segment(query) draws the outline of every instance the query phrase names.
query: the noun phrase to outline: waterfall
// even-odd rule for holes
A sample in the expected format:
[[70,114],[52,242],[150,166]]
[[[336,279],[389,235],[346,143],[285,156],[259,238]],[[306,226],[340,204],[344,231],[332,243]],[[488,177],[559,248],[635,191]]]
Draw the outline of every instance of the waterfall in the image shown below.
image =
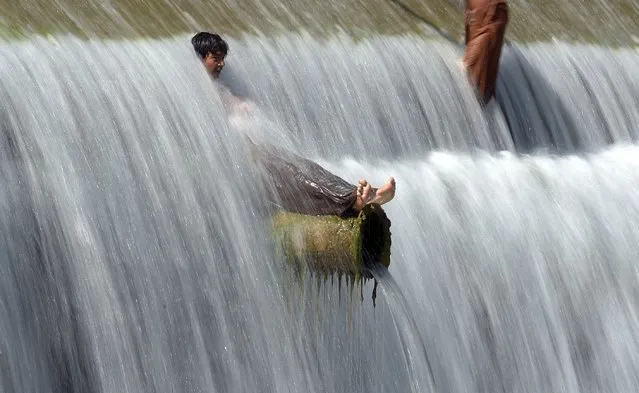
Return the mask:
[[[244,119],[227,119],[216,84],[204,73],[185,36],[159,40],[100,41],[61,36],[0,43],[0,295],[0,392],[221,392],[634,391],[637,384],[637,242],[639,238],[639,163],[635,139],[637,85],[635,51],[553,43],[506,47],[498,90],[499,102],[483,112],[455,64],[460,50],[445,43],[408,36],[354,40],[339,35],[328,39],[293,34],[228,40],[231,48],[221,82],[258,108]],[[359,288],[336,278],[295,280],[274,250],[268,226],[269,207],[243,145],[241,131],[276,143],[309,157],[353,183],[362,176],[377,184],[394,174],[398,182],[397,198],[385,207],[392,222],[392,263],[374,307],[370,300],[371,282]]]
[[[436,391],[497,391],[512,392],[549,391],[633,391],[639,377],[636,356],[639,342],[634,338],[639,330],[637,281],[639,252],[635,246],[639,236],[639,163],[637,146],[618,146],[601,152],[578,156],[520,156],[507,152],[494,155],[483,153],[474,155],[440,152],[415,162],[392,162],[377,166],[368,166],[374,181],[392,170],[396,176],[401,203],[388,204],[386,210],[393,221],[393,261],[389,270],[401,291],[411,318],[415,320],[432,366]],[[324,165],[346,176],[354,176],[366,168],[365,164],[346,160]],[[420,353],[421,348],[414,344],[413,353]],[[407,327],[405,334],[411,337],[412,331]]]
[[222,78],[240,94],[257,102],[298,137],[300,146],[310,153],[338,158],[346,154],[356,157],[396,159],[422,157],[425,151],[440,149],[460,151],[488,150],[571,152],[594,151],[611,143],[630,143],[637,139],[639,80],[635,71],[639,57],[636,49],[610,49],[585,45],[571,45],[560,42],[505,46],[497,90],[500,105],[492,105],[486,113],[480,108],[455,62],[461,57],[461,49],[445,41],[427,41],[412,36],[394,37],[376,37],[356,42],[346,36],[337,36],[329,40],[317,40],[306,34],[290,34],[270,39],[263,38],[232,41],[227,63],[231,66]]

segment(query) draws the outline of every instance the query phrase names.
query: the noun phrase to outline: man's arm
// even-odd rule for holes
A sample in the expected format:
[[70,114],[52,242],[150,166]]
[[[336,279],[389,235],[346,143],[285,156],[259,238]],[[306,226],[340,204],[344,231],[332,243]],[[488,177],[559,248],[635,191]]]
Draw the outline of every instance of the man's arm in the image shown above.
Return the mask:
[[221,97],[224,105],[230,117],[231,116],[250,116],[256,111],[257,107],[253,102],[245,100],[234,94],[226,88],[221,90]]

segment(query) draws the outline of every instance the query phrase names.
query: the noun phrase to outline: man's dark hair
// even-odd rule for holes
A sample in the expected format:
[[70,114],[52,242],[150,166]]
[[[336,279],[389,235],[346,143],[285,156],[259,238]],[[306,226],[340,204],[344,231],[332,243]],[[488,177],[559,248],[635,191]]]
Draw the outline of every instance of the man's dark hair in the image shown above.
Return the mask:
[[206,57],[209,52],[213,54],[220,53],[226,55],[228,51],[228,46],[226,42],[217,34],[206,32],[200,32],[191,38],[191,42],[195,50],[202,59]]

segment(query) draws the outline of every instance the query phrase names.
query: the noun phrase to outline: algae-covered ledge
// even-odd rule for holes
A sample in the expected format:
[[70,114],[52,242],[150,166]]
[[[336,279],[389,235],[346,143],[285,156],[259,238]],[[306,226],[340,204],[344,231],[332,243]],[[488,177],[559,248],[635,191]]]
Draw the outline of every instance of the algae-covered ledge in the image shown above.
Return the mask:
[[[319,37],[332,35],[337,32],[346,33],[357,39],[382,34],[387,35],[426,34],[425,24],[433,25],[461,42],[463,32],[463,12],[460,0],[327,0],[320,2],[313,0],[224,0],[195,3],[187,0],[175,0],[168,2],[153,2],[138,0],[115,0],[107,3],[96,0],[62,0],[55,2],[28,2],[9,0],[0,0],[0,37],[11,38],[40,34],[71,34],[82,37],[122,39],[143,37],[158,38],[204,30],[215,31],[228,36],[239,37],[248,34],[270,35],[286,32],[305,31]],[[511,15],[506,37],[511,41],[524,42],[546,41],[556,39],[614,46],[634,46],[639,40],[639,8],[634,3],[593,0],[587,8],[578,0],[534,0],[530,1],[510,0]]]
[[381,206],[374,204],[368,204],[357,217],[341,218],[334,216],[311,216],[281,211],[273,216],[273,235],[276,245],[281,249],[284,258],[300,270],[310,270],[320,274],[339,274],[360,277],[370,276],[369,269],[378,266],[387,268],[390,264],[391,242],[390,221]]

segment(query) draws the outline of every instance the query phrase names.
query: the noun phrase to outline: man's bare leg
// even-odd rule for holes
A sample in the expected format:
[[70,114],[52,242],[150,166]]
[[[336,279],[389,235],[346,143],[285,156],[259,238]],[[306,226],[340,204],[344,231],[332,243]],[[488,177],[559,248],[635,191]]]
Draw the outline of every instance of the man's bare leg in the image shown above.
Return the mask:
[[357,186],[357,197],[353,208],[357,211],[360,211],[366,204],[371,203],[385,204],[394,198],[396,187],[396,183],[393,177],[391,177],[386,184],[373,192],[371,185],[364,179],[360,180]]

